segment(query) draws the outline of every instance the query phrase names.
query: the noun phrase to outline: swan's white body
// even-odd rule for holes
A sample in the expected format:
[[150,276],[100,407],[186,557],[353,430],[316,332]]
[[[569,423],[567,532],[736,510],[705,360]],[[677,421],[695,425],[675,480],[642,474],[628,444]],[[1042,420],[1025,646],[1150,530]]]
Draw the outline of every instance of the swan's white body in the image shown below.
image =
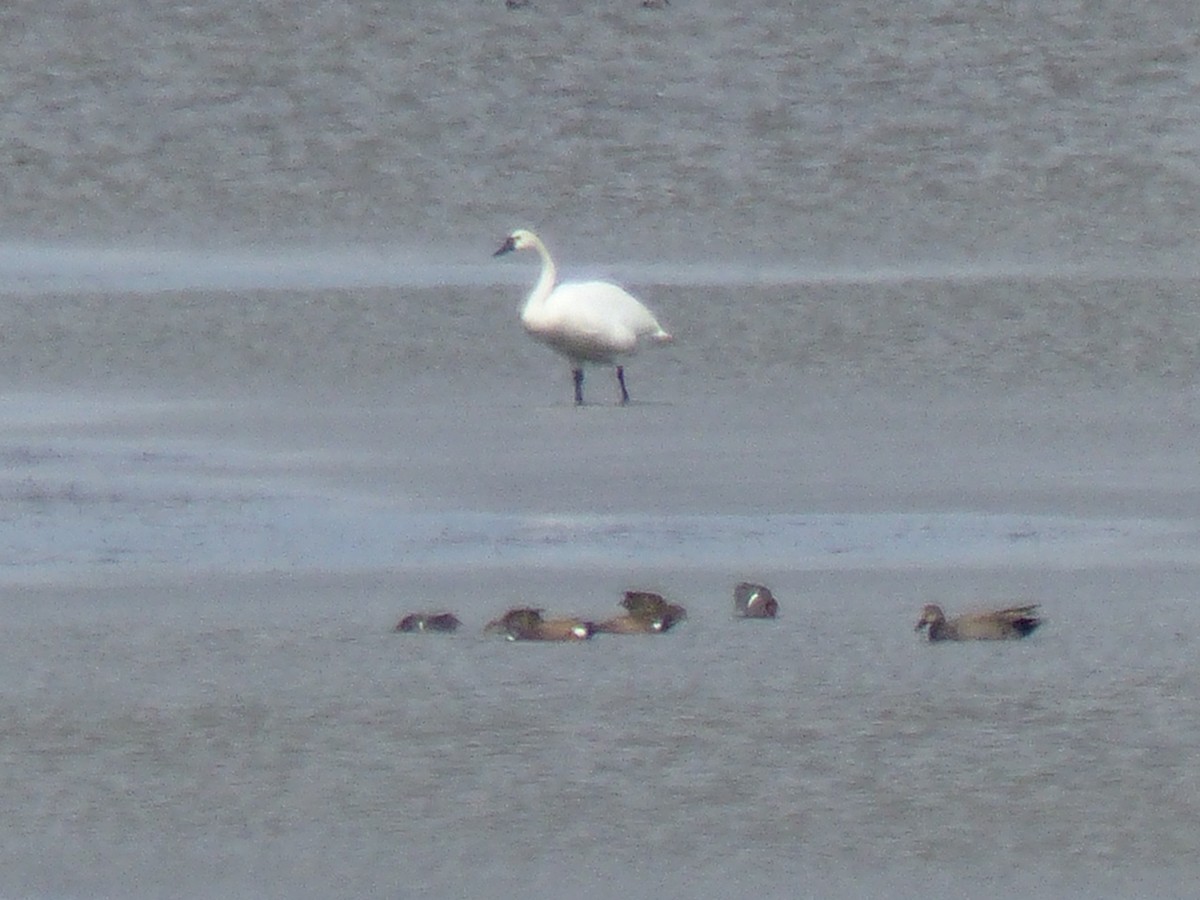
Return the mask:
[[583,364],[588,363],[616,365],[622,403],[628,402],[622,367],[616,359],[636,352],[640,336],[658,342],[670,341],[671,337],[642,303],[617,285],[601,281],[557,283],[557,272],[554,262],[542,241],[531,231],[520,229],[511,234],[495,255],[515,250],[534,249],[539,254],[542,264],[541,273],[521,312],[521,322],[530,335],[551,347],[571,362],[575,384],[575,403],[582,404]]

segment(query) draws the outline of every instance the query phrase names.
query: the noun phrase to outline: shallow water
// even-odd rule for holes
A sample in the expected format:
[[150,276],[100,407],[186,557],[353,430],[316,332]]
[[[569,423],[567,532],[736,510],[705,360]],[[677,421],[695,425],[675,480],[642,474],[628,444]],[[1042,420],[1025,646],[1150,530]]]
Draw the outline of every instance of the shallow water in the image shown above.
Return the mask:
[[5,11],[7,102],[0,111],[8,173],[1,196],[13,237],[198,241],[203,244],[383,242],[451,259],[524,223],[540,229],[573,259],[837,259],[856,265],[887,259],[1103,258],[1186,253],[1195,216],[1194,93],[1199,74],[1189,40],[1198,23],[1194,4],[1179,0],[1098,9],[1069,0],[974,5],[907,1],[872,10],[853,2],[810,3],[775,0],[750,10],[710,1],[651,11],[631,1],[540,0],[519,11],[477,0],[413,9],[399,4],[331,2],[314,9],[271,0],[249,12],[224,0],[208,0],[168,9],[126,0],[17,8]]
[[[4,633],[6,854],[25,863],[5,876],[14,893],[155,895],[182,883],[194,894],[493,893],[496,889],[680,895],[745,886],[783,897],[800,881],[837,895],[934,891],[968,895],[1124,892],[1146,880],[1160,893],[1183,893],[1195,810],[1192,636],[1197,629],[1192,579],[1172,570],[1043,572],[1017,569],[776,573],[772,580],[786,605],[778,622],[733,622],[717,572],[669,573],[656,582],[690,605],[690,620],[665,638],[598,638],[586,646],[521,646],[480,638],[481,614],[523,596],[587,598],[588,610],[616,609],[613,572],[499,573],[482,569],[459,575],[171,582],[132,593],[123,588],[24,592]],[[1049,623],[1031,639],[1014,645],[928,647],[910,633],[918,601],[1014,591],[1048,600]],[[387,635],[385,618],[398,607],[444,602],[450,593],[470,627],[465,634],[436,638]]]
[[[712,3],[504,3],[257,5],[253,11],[219,0],[170,9],[114,2],[5,8],[0,201],[0,607],[0,896],[282,896],[1182,896],[1193,890],[1200,804],[1191,706],[1200,583],[1200,345],[1194,253],[1194,5],[1165,2],[1111,10],[1064,2],[975,6],[769,3],[752,10]],[[573,409],[567,367],[523,335],[515,317],[535,263],[489,255],[515,225],[538,227],[569,272],[615,276],[646,300],[677,339],[628,363],[632,405],[618,408],[611,371],[589,371],[586,408]],[[484,639],[481,625],[516,603],[600,619],[628,588],[658,589],[690,610],[670,635],[540,647]],[[929,647],[911,629],[925,601],[948,608],[1040,601],[1046,624],[1023,643]],[[783,605],[777,622],[734,621],[731,589],[740,578],[768,582]],[[466,626],[451,637],[391,634],[405,611],[453,608]]]

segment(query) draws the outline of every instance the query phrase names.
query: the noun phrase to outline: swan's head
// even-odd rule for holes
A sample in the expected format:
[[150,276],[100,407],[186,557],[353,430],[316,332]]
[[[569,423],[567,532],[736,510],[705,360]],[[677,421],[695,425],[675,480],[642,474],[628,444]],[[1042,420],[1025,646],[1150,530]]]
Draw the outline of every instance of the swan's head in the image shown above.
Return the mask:
[[534,249],[538,246],[539,240],[533,232],[525,229],[517,229],[510,234],[502,245],[493,255],[498,256],[515,250]]

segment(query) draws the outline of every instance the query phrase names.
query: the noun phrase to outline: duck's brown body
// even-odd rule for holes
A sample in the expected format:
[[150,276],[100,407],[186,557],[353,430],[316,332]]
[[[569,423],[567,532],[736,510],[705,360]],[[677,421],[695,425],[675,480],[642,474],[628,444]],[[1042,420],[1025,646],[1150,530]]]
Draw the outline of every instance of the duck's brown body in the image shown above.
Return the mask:
[[1037,604],[1012,607],[997,610],[964,614],[949,620],[937,604],[928,604],[923,609],[915,630],[927,629],[929,641],[958,640],[1002,640],[1023,638],[1034,631],[1042,622],[1036,614]]
[[542,610],[530,608],[516,608],[509,611],[486,626],[485,633],[503,633],[509,640],[556,641],[575,641],[589,639],[595,631],[595,627],[592,623],[576,618],[544,619]]
[[623,634],[649,634],[660,633],[670,627],[669,623],[664,627],[664,617],[625,614],[595,623],[595,632],[600,633]]

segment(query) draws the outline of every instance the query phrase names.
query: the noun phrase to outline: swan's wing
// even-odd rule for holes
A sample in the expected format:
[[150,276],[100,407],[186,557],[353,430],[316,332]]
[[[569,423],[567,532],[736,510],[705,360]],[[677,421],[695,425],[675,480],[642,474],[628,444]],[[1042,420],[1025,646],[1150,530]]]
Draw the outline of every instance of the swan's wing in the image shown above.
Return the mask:
[[547,300],[547,313],[579,330],[601,335],[611,335],[613,340],[627,340],[630,334],[634,340],[641,335],[666,335],[652,313],[638,300],[619,286],[608,282],[592,281],[588,282],[569,282],[558,285]]

